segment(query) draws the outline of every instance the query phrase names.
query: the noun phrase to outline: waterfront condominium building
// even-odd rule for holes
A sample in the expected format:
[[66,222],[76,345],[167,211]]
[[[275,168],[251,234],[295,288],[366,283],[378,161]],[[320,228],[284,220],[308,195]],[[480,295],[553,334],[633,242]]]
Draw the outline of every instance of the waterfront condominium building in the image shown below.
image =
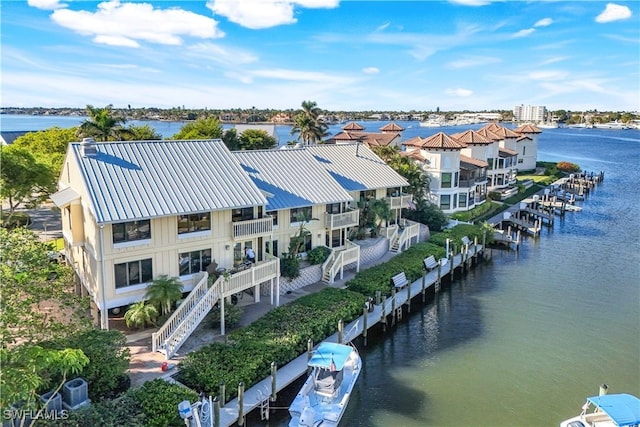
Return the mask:
[[547,113],[546,106],[541,106],[522,105],[514,107],[513,112],[514,120],[518,122],[530,122],[539,123],[544,121]]

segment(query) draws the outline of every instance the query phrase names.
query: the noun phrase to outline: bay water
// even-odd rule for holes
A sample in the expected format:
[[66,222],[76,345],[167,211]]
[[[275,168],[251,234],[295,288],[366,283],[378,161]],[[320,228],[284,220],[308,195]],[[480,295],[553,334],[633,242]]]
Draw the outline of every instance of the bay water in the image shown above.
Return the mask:
[[[585,200],[577,203],[584,209],[557,218],[552,228],[544,228],[539,238],[526,238],[517,252],[493,250],[491,261],[478,266],[422,307],[416,308],[392,329],[359,348],[363,361],[363,370],[354,390],[341,425],[370,427],[479,426],[557,426],[560,421],[578,414],[586,397],[597,394],[600,384],[607,383],[610,393],[640,393],[640,130],[579,129],[560,128],[542,130],[537,160],[575,162],[585,170],[605,173],[605,179]],[[53,126],[72,127],[84,119],[1,115],[1,130],[39,130]],[[405,128],[403,139],[440,132],[455,133],[470,127],[420,128],[417,122],[396,122]],[[175,134],[184,122],[145,122],[167,137]],[[267,424],[273,426],[288,425],[286,410],[282,410]],[[290,140],[290,126],[277,126],[281,142]],[[361,122],[370,131],[375,131],[387,122]],[[337,133],[343,124],[330,126],[329,134]],[[25,121],[15,121],[11,117],[23,117]]]

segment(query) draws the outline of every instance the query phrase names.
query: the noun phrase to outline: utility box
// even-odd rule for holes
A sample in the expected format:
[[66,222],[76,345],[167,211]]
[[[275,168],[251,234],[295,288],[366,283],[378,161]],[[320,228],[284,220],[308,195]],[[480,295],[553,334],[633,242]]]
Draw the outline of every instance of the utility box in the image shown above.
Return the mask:
[[46,412],[52,412],[60,411],[63,409],[62,404],[62,397],[59,393],[49,392],[40,396],[40,399],[43,404],[46,404]]
[[63,404],[65,408],[69,410],[75,410],[90,403],[88,396],[88,383],[82,378],[78,377],[65,383],[62,388]]

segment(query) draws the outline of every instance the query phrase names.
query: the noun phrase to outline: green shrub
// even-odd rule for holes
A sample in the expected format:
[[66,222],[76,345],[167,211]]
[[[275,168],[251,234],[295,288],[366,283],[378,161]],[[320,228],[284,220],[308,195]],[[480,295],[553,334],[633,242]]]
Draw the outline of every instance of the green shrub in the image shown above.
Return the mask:
[[178,411],[178,404],[184,400],[188,400],[193,403],[198,397],[197,393],[176,384],[172,384],[161,379],[153,379],[155,380],[145,382],[140,388],[132,389],[129,393],[132,398],[137,402],[145,418],[145,427],[179,427],[184,426],[184,422],[180,417]]
[[293,279],[297,278],[300,274],[300,262],[299,258],[295,257],[289,257],[284,254],[280,261],[280,270],[281,276],[289,279]]
[[68,412],[68,418],[55,420],[39,421],[37,425],[61,427],[96,427],[94,426],[109,427],[123,426],[132,427],[144,427],[148,425],[145,421],[145,416],[138,402],[133,398],[132,393],[128,393],[116,400],[108,399],[95,402],[92,401],[90,406],[87,406],[78,410]]
[[315,265],[324,263],[330,254],[331,253],[331,249],[325,246],[319,246],[308,252],[307,256],[307,260],[311,265]]
[[[123,380],[129,367],[130,355],[129,349],[126,345],[126,336],[119,331],[95,329],[76,334],[55,342],[44,343],[43,347],[56,349],[73,348],[81,349],[88,358],[90,362],[77,376],[84,378],[88,384],[89,397],[95,401],[99,400],[107,396],[112,396],[116,390],[123,387]],[[59,378],[55,381],[63,379]]]

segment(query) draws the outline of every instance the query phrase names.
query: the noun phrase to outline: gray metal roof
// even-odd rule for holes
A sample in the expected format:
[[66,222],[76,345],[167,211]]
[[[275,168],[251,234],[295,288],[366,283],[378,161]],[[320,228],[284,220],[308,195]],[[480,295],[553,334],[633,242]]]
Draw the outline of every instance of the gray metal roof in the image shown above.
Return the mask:
[[311,153],[303,149],[288,149],[286,150],[262,150],[233,152],[245,171],[251,178],[258,188],[269,194],[266,211],[301,207],[313,205],[346,202],[350,202],[352,198],[313,157]]
[[383,161],[364,144],[329,144],[323,145],[307,146],[305,149],[312,153],[314,157],[333,177],[346,191],[357,191],[404,186],[408,186],[408,182]]
[[243,171],[238,162],[221,140],[203,140],[181,141],[163,140],[159,141],[96,142],[97,152],[94,156],[84,156],[80,143],[71,143],[71,151],[77,160],[91,199],[91,207],[99,224],[199,212],[222,210],[267,204],[266,198]]

